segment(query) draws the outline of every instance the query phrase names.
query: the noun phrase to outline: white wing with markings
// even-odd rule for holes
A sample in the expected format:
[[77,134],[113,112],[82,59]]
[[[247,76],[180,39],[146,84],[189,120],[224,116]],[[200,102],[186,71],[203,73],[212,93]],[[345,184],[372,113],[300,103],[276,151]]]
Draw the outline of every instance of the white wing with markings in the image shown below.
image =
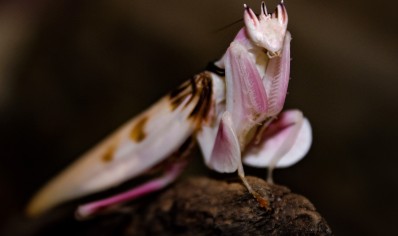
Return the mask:
[[152,106],[144,112],[128,122],[98,145],[84,155],[42,189],[31,202],[28,208],[29,215],[36,215],[62,202],[103,190],[116,186],[127,180],[140,175],[173,154],[198,128],[203,120],[206,120],[212,106],[212,81],[210,73],[204,72],[191,79]]

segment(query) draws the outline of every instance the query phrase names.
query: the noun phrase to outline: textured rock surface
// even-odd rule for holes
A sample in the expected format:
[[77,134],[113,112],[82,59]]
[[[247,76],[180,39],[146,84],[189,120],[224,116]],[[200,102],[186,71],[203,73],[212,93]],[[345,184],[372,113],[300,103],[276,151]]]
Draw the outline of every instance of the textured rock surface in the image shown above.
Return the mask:
[[262,195],[268,195],[270,202],[270,209],[266,210],[260,206],[239,181],[229,183],[206,178],[193,178],[178,184],[160,196],[156,202],[150,205],[140,217],[133,218],[127,231],[127,235],[163,234],[170,235],[275,235],[290,234],[306,235],[310,234],[317,235],[332,235],[331,230],[325,221],[310,202],[303,196],[292,193],[286,187],[267,184],[263,179],[248,177],[249,183]]

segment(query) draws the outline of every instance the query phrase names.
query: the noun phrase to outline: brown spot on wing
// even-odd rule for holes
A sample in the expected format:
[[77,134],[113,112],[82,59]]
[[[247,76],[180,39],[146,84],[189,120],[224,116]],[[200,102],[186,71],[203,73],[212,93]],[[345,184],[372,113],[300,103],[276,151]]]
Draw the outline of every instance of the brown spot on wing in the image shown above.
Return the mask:
[[176,109],[181,106],[185,108],[190,107],[191,110],[188,118],[192,119],[197,125],[199,128],[203,120],[207,119],[210,112],[213,101],[213,91],[212,80],[210,72],[203,72],[197,75],[196,75],[188,81],[184,83],[178,88],[172,91],[169,95],[171,102],[171,108],[173,112]]
[[189,100],[185,103],[185,107],[191,103],[196,93],[196,82],[194,78],[191,78],[191,79],[182,84],[181,86],[171,92],[170,92],[169,96],[171,100],[172,110],[173,111],[179,107],[187,98],[189,95]]
[[145,117],[140,118],[134,125],[130,133],[130,137],[133,141],[137,142],[141,142],[146,136],[146,134],[144,130],[147,120],[148,122],[148,117],[143,116]]
[[199,97],[197,102],[195,106],[190,114],[190,117],[202,119],[206,118],[210,110],[212,102],[212,92],[213,94],[212,81],[210,75],[207,73],[201,73],[203,74],[199,74],[199,76],[204,76],[199,80],[197,81],[200,92],[197,96]]
[[114,157],[115,147],[116,146],[112,145],[108,147],[102,157],[102,161],[104,162],[108,162],[112,161]]

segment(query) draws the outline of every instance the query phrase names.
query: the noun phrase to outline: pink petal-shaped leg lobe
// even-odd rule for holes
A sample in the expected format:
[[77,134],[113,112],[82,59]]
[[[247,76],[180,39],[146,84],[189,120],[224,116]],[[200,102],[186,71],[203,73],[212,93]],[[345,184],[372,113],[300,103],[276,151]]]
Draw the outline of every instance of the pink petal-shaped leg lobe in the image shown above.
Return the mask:
[[304,118],[302,112],[298,110],[288,110],[288,111],[281,113],[277,120],[271,123],[267,129],[263,134],[261,141],[258,145],[249,146],[247,151],[244,156],[243,162],[248,165],[258,167],[270,167],[271,169],[274,167],[287,167],[293,165],[304,157],[310,148],[312,141],[312,133],[310,124],[306,118]]
[[291,62],[290,53],[290,46],[291,36],[289,32],[286,32],[283,47],[280,55],[270,58],[265,73],[264,86],[266,90],[268,97],[268,116],[272,117],[280,113],[284,105],[285,100],[287,92],[288,85],[290,77],[290,60]]
[[224,112],[219,126],[216,138],[210,158],[207,164],[210,168],[219,172],[224,173],[230,173],[236,171],[241,163],[241,153],[239,144],[235,133],[233,127],[232,121],[229,112]]
[[233,42],[227,52],[227,55],[225,60],[226,80],[226,109],[230,114],[235,131],[242,148],[246,143],[246,135],[251,129],[265,118],[267,110],[267,95],[260,75],[253,58],[244,46],[237,42]]
[[86,204],[81,206],[77,209],[76,214],[77,218],[82,219],[86,218],[95,214],[108,207],[118,204],[133,200],[163,188],[174,181],[180,174],[186,165],[186,162],[178,162],[180,163],[175,163],[167,169],[164,175],[158,178],[149,181],[143,184],[125,192],[112,196],[108,198]]

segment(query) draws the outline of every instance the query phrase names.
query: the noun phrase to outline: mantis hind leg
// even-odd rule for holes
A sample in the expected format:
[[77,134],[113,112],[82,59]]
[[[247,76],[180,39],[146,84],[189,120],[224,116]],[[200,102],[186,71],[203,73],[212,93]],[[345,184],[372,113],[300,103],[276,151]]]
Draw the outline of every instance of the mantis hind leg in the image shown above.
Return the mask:
[[267,195],[263,196],[253,189],[249,182],[247,181],[243,168],[242,162],[241,161],[238,167],[238,174],[242,182],[248,191],[253,195],[260,205],[262,207],[268,210],[269,208],[269,200]]

